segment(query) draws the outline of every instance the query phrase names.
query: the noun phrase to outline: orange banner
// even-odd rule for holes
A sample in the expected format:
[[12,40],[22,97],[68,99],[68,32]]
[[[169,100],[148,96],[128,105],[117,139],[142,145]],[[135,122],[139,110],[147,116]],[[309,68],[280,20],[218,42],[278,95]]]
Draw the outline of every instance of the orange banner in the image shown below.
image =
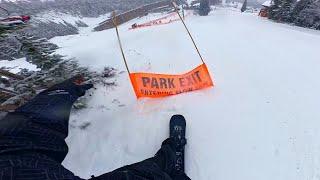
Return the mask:
[[[177,21],[180,21],[179,17],[176,12],[174,12],[164,17],[154,20],[141,24],[136,24],[138,23],[133,24],[131,28],[128,29],[130,30],[134,30],[134,29],[147,27],[154,26],[169,24]],[[189,12],[184,16],[186,17],[192,14]],[[174,16],[178,16],[176,18],[170,19],[170,18]]]
[[130,73],[130,78],[137,98],[145,97],[156,98],[169,96],[191,91],[197,90],[209,87],[214,86],[213,82],[208,71],[206,64],[202,64],[190,72],[182,75],[168,75],[164,74],[142,73]]

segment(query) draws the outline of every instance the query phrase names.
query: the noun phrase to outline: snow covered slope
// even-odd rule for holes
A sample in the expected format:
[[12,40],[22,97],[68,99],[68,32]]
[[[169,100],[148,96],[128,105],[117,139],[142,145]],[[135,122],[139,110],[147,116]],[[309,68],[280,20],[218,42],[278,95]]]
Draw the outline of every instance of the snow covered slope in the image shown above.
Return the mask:
[[33,17],[37,23],[37,21],[44,22],[54,22],[58,24],[60,23],[64,24],[65,23],[69,23],[73,25],[73,26],[77,26],[76,22],[78,21],[82,21],[88,25],[88,26],[92,26],[102,21],[110,16],[109,14],[102,15],[97,18],[94,18],[77,16],[71,14],[53,11],[47,11],[40,13]]
[[[162,99],[149,99],[137,100],[132,89],[121,58],[114,30],[99,32],[85,32],[78,35],[55,38],[51,40],[62,47],[58,53],[77,58],[81,64],[100,71],[104,66],[112,66],[119,69],[119,74],[113,79],[118,83],[116,87],[106,89],[99,86],[95,91],[87,109],[73,113],[71,117],[71,128],[68,140],[70,152],[63,164],[82,177],[87,178],[93,174],[98,175],[124,165],[139,161],[154,155],[161,143],[168,135],[168,124],[170,116],[177,113],[184,114],[188,122],[186,156],[186,172],[193,180],[315,180],[320,178],[320,111],[320,86],[319,82],[320,72],[319,50],[320,46],[320,32],[275,23],[261,18],[253,14],[237,12],[225,9],[218,9],[206,17],[191,16],[186,20],[205,58],[217,87]],[[164,73],[182,73],[195,67],[200,61],[180,22],[155,27],[129,31],[130,24],[143,22],[154,17],[149,16],[121,26],[120,31],[131,70]]]

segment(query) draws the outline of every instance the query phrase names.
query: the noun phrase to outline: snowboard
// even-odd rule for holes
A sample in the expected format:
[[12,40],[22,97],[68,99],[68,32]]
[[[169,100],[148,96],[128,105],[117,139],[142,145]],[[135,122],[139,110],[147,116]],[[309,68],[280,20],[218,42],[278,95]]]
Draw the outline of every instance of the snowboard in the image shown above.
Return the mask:
[[176,156],[177,158],[175,164],[175,169],[176,173],[184,173],[185,167],[184,159],[185,161],[184,155],[185,153],[184,152],[186,141],[185,135],[186,131],[186,122],[185,118],[181,115],[175,115],[171,117],[170,124],[170,139],[171,137],[174,141],[176,146]]

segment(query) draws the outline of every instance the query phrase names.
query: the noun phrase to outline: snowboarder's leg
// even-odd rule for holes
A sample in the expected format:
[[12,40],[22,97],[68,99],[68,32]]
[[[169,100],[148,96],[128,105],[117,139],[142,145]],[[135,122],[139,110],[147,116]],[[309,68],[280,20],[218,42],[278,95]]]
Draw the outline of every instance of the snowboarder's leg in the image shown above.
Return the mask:
[[162,180],[191,180],[184,172],[184,147],[186,143],[185,135],[186,129],[186,121],[182,115],[173,115],[170,121],[170,138],[166,139],[162,144],[161,148],[156,154],[153,158],[148,159],[141,162],[126,166],[107,174],[104,174],[96,179],[108,179],[117,175],[121,175],[124,177],[130,177],[126,179],[136,179],[143,178],[141,179]]
[[153,159],[166,173],[168,173],[173,180],[189,180],[190,178],[182,171],[177,171],[176,167],[177,165],[177,161],[179,161],[179,157],[176,152],[180,149],[181,149],[181,146],[184,146],[186,141],[184,141],[184,143],[177,146],[177,143],[175,139],[171,137],[171,138],[166,139],[162,144],[162,146]]
[[69,116],[72,105],[80,96],[84,95],[85,91],[91,88],[92,84],[84,85],[80,85],[73,82],[79,78],[76,77],[54,86],[42,92],[33,99],[15,111],[6,115],[0,122],[0,173],[7,179],[21,179],[25,178],[41,179],[41,177],[48,177],[42,179],[80,179],[61,165],[68,151],[68,148],[65,139],[68,134]]
[[113,176],[122,174],[123,178],[124,176],[129,177],[126,179],[136,179],[143,178],[141,179],[162,180],[191,180],[184,172],[184,148],[186,144],[185,134],[186,130],[186,121],[182,115],[173,115],[170,121],[170,138],[166,139],[162,144],[161,148],[154,157],[135,164],[129,165],[116,170],[110,173],[101,176],[96,179],[108,179]]
[[[91,88],[92,84],[86,85],[81,85],[74,83],[76,79],[71,79],[60,84],[56,85],[41,93],[32,100],[13,113],[9,113],[5,118],[0,121],[0,134],[1,138],[0,145],[0,167],[4,167],[0,170],[0,174],[8,175],[8,178],[16,179],[12,175],[11,170],[15,171],[15,177],[20,175],[20,171],[26,175],[26,171],[35,174],[37,171],[40,176],[53,177],[49,179],[63,179],[61,177],[80,180],[71,172],[64,168],[61,164],[67,153],[68,148],[64,140],[68,134],[69,115],[72,105],[78,97],[84,95],[85,91]],[[177,173],[175,167],[177,160],[177,148],[174,138],[170,138],[163,142],[161,148],[154,157],[138,163],[121,168],[112,172],[92,179],[108,180],[121,179],[129,180],[131,179],[170,180],[181,180],[190,179],[183,173]],[[35,165],[30,163],[35,161]],[[42,178],[34,177],[40,179]]]
[[175,154],[175,146],[173,138],[169,138],[163,142],[160,150],[156,154],[153,158],[147,159],[141,162],[126,166],[125,166],[114,171],[97,177],[93,177],[92,180],[107,179],[112,179],[112,177],[128,177],[127,180],[133,179],[137,179],[142,178],[140,179],[161,180],[191,180],[185,173],[176,173],[175,168],[175,164],[177,157]]

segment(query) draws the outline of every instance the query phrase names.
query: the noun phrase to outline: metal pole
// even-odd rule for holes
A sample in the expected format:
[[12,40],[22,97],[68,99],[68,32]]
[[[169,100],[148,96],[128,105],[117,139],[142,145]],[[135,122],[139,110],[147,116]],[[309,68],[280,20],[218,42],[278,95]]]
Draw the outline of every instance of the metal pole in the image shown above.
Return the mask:
[[115,27],[118,40],[118,41],[122,55],[127,71],[129,74],[130,76],[130,72],[126,59],[123,48],[120,37],[118,27],[116,18],[116,14],[114,10],[113,13],[112,17],[113,15],[112,20],[112,21]]
[[183,18],[185,21],[185,16],[184,5],[182,3],[182,12]]
[[195,48],[202,62],[205,64],[204,59],[203,59],[201,54],[195,42],[195,41],[190,32],[183,19],[178,11],[177,4],[174,2],[172,2],[173,6],[174,6],[175,10],[179,17],[185,28],[188,33],[189,37],[190,37]]

